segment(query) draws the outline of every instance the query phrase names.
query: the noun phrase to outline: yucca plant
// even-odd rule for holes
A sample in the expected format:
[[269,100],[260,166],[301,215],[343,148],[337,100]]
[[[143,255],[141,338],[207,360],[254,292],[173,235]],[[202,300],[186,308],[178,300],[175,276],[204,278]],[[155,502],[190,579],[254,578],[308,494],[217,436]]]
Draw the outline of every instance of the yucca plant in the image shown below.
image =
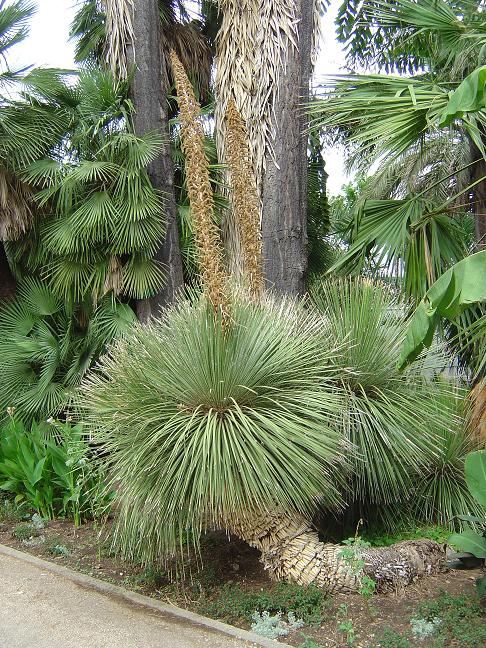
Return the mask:
[[[446,428],[439,435],[436,456],[432,457],[429,463],[417,478],[416,487],[411,503],[411,511],[414,518],[430,523],[436,523],[454,530],[462,528],[464,523],[459,516],[464,515],[478,516],[482,513],[481,508],[469,491],[464,474],[464,463],[469,452],[477,449],[477,443],[471,431],[463,423],[458,425],[454,429]],[[444,405],[444,398],[437,400],[438,410]],[[450,408],[450,399],[446,398],[445,407]]]
[[82,377],[103,351],[107,343],[127,330],[136,318],[129,305],[121,304],[109,298],[101,301],[95,309],[90,303],[75,306],[65,301],[36,279],[26,279],[19,286],[16,298],[0,308],[0,409],[4,418],[8,407],[12,408],[18,420],[25,422],[56,416],[64,409]]
[[233,528],[248,517],[248,532],[256,530],[250,519],[252,510],[273,511],[277,508],[304,513],[312,511],[319,497],[333,510],[340,503],[338,474],[344,470],[344,449],[335,420],[340,410],[340,397],[330,385],[335,378],[330,361],[336,351],[320,342],[320,318],[290,302],[278,303],[267,297],[262,303],[249,303],[237,297],[233,298],[231,327],[225,331],[215,323],[213,311],[205,299],[195,304],[183,303],[168,310],[163,319],[144,327],[136,327],[130,335],[116,344],[81,384],[78,411],[101,450],[107,467],[117,484],[119,504],[116,539],[124,557],[153,561],[176,550],[187,532],[192,532],[196,545],[202,531],[216,526]]
[[[341,353],[334,360],[340,374],[340,386],[345,396],[342,419],[343,431],[355,451],[353,455],[353,476],[349,483],[349,500],[356,503],[359,509],[383,507],[405,501],[412,497],[417,479],[425,475],[431,463],[440,461],[439,444],[445,434],[454,435],[458,420],[452,388],[424,372],[424,362],[417,362],[402,374],[396,366],[407,328],[406,304],[392,287],[362,278],[354,279],[344,278],[314,282],[310,296],[327,321],[327,332],[334,344],[342,343]],[[461,479],[460,471],[456,478]]]

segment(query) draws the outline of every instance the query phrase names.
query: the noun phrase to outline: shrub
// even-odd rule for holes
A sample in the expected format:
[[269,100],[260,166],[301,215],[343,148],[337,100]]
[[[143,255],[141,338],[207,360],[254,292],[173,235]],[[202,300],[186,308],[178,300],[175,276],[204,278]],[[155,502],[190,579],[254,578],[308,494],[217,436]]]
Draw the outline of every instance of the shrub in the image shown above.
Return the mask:
[[224,332],[207,302],[181,303],[166,311],[163,319],[133,330],[103,357],[96,371],[87,376],[80,387],[79,414],[103,452],[103,464],[117,484],[119,505],[116,538],[124,556],[150,562],[179,547],[191,528],[196,545],[203,528],[224,525],[256,508],[282,506],[287,510],[312,511],[316,495],[321,494],[330,508],[339,503],[338,476],[343,470],[341,436],[334,421],[340,410],[340,399],[332,386],[335,376],[328,363],[334,352],[322,343],[320,319],[291,302],[274,302],[269,298],[260,304],[235,297],[231,309],[232,322]]
[[0,429],[0,489],[14,495],[17,502],[24,502],[29,507],[38,511],[43,518],[52,519],[56,515],[72,515],[76,524],[80,524],[82,518],[93,513],[102,500],[97,500],[99,488],[100,475],[93,472],[87,461],[88,448],[82,437],[82,430],[80,426],[72,427],[68,424],[47,425],[33,423],[29,430],[20,422],[12,419]]
[[[422,475],[431,462],[438,460],[440,452],[437,448],[443,433],[453,434],[458,425],[454,391],[443,381],[438,381],[425,377],[423,362],[416,362],[403,372],[398,371],[397,362],[407,327],[405,312],[406,305],[391,287],[360,278],[324,280],[313,284],[311,295],[313,301],[326,320],[328,333],[336,346],[340,344],[340,352],[334,359],[345,401],[342,420],[345,434],[355,449],[353,460],[354,475],[349,485],[350,495],[360,506],[396,504],[412,497],[418,477]],[[460,467],[454,474],[458,481],[463,480]]]

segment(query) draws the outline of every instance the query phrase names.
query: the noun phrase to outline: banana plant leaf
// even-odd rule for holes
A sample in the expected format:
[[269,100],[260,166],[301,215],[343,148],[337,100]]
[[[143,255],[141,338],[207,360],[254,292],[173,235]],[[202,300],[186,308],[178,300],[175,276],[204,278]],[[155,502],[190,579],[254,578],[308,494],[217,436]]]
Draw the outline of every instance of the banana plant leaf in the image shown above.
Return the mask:
[[436,329],[441,317],[452,321],[470,304],[486,301],[486,251],[482,251],[469,256],[457,263],[439,277],[437,281],[431,286],[418,306],[410,322],[398,363],[399,368],[402,369],[416,358],[422,350],[430,346]]
[[476,112],[486,107],[486,66],[481,66],[468,75],[451,95],[450,99],[440,118],[439,128],[449,125],[455,119],[463,117],[465,113]]

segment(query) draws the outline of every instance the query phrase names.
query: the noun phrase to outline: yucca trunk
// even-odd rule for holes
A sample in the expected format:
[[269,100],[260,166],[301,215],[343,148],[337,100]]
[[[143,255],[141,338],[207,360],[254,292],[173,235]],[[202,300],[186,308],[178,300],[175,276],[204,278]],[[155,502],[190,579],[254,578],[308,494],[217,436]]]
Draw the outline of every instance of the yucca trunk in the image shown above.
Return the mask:
[[318,534],[300,514],[289,515],[279,512],[270,513],[266,512],[249,517],[243,521],[230,525],[230,531],[261,552],[261,561],[272,579],[290,581],[303,586],[315,585],[330,593],[341,592],[356,592],[360,591],[362,575],[375,580],[377,592],[395,591],[413,582],[420,577],[437,573],[445,569],[445,546],[430,540],[404,541],[385,548],[355,548],[355,558],[364,562],[363,570],[357,575],[342,555],[343,546],[319,541]]

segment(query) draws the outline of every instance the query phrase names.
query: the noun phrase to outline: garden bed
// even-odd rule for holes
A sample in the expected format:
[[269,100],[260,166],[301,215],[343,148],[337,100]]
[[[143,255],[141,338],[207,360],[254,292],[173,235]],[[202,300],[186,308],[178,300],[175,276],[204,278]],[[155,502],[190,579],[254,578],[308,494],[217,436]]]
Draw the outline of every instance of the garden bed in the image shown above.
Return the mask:
[[[272,582],[259,563],[257,552],[238,540],[228,540],[224,534],[211,534],[204,538],[202,550],[203,568],[173,583],[163,570],[147,570],[122,562],[111,553],[108,539],[112,524],[89,523],[77,528],[68,520],[51,521],[33,537],[26,537],[29,531],[22,520],[0,522],[0,543],[40,556],[82,572],[175,605],[249,629],[253,612],[267,610],[271,613],[293,611],[297,619],[303,618],[305,625],[280,640],[293,645],[309,648],[343,646],[393,648],[406,648],[414,646],[479,648],[486,645],[486,616],[477,603],[474,592],[474,583],[482,570],[455,570],[425,579],[394,595],[376,595],[367,600],[358,595],[337,595],[327,598],[320,590]],[[432,635],[423,639],[418,638],[433,627],[433,619],[440,619]],[[416,635],[412,635],[411,618],[422,619],[414,624]]]

